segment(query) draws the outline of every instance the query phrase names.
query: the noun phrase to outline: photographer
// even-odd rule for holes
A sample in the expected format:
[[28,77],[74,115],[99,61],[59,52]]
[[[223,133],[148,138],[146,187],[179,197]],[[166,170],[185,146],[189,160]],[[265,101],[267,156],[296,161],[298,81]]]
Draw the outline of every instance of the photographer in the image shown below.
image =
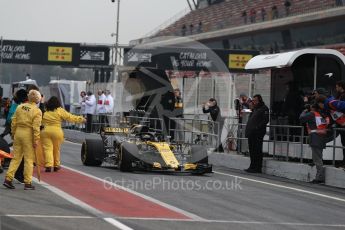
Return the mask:
[[323,150],[326,146],[326,140],[328,128],[330,121],[329,117],[326,116],[320,112],[320,107],[317,103],[310,106],[310,110],[304,110],[300,116],[300,121],[302,124],[306,124],[307,129],[309,136],[309,144],[312,150],[312,158],[317,170],[316,176],[312,183],[323,183],[325,179],[324,177],[324,173],[322,155]]
[[208,102],[203,103],[202,106],[203,113],[209,113],[211,117],[212,120],[216,122],[217,120],[218,122],[222,119],[221,118],[220,108],[218,107],[216,99],[212,98],[210,98]]
[[[210,98],[208,102],[203,103],[202,106],[203,113],[209,113],[211,117],[211,118],[214,122],[218,122],[218,128],[219,129],[213,131],[217,134],[218,137],[221,133],[221,131],[223,126],[223,118],[222,120],[220,109],[215,98]],[[221,142],[215,151],[224,152]],[[218,130],[219,130],[220,133],[218,133]],[[213,128],[215,128],[214,126]]]

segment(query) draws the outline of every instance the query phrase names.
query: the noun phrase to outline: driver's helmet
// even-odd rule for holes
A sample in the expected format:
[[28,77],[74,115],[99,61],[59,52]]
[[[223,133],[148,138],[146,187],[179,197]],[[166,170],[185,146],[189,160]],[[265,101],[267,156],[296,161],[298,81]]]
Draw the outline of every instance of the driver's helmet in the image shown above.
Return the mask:
[[130,130],[131,135],[132,134],[136,134],[145,133],[149,132],[149,127],[144,125],[133,125]]

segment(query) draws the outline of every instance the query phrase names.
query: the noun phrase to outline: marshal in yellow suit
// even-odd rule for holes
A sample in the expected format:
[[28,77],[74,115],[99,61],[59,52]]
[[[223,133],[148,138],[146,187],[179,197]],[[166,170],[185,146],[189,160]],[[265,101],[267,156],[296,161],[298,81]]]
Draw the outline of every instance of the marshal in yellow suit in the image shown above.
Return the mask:
[[47,111],[44,113],[42,121],[43,129],[41,132],[41,141],[44,153],[45,159],[45,166],[47,172],[51,172],[53,166],[55,171],[59,170],[60,166],[60,147],[64,139],[64,134],[60,124],[64,121],[67,121],[75,123],[84,123],[86,119],[81,116],[76,116],[68,112],[61,107],[56,97],[51,97],[48,101],[46,105]]
[[7,172],[6,177],[4,184],[7,188],[13,189],[12,181],[15,173],[24,156],[24,182],[25,184],[24,189],[34,189],[31,183],[32,181],[33,165],[35,157],[35,149],[37,146],[40,139],[40,127],[42,118],[42,114],[41,110],[37,107],[37,103],[41,100],[41,94],[35,90],[31,90],[28,95],[29,103],[25,103],[18,106],[12,120],[11,126],[12,134],[14,138],[13,147],[13,151],[14,157],[11,161],[9,168]]

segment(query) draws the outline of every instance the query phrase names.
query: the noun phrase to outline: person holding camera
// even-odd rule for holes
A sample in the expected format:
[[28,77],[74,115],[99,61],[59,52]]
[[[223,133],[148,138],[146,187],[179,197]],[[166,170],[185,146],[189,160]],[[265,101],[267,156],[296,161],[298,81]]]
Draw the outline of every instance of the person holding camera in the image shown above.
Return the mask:
[[221,117],[221,114],[220,109],[217,103],[216,99],[212,98],[210,98],[208,102],[203,103],[202,107],[203,113],[209,113],[211,117],[212,120],[216,122],[216,121],[220,121]]
[[324,183],[325,177],[324,173],[322,153],[324,148],[326,147],[326,140],[328,128],[330,124],[330,119],[325,114],[320,112],[321,108],[318,104],[311,105],[309,110],[305,109],[300,116],[300,122],[306,125],[309,136],[309,144],[311,148],[312,152],[312,158],[317,170],[316,176],[312,183]]
[[[212,120],[212,121],[217,122],[218,122],[218,129],[213,131],[215,133],[219,136],[221,133],[223,125],[223,120],[221,116],[221,112],[219,107],[215,98],[210,98],[208,102],[203,103],[202,108],[203,113],[209,113]],[[221,142],[218,147],[217,147],[215,151],[224,152]],[[219,129],[219,134],[218,132]]]

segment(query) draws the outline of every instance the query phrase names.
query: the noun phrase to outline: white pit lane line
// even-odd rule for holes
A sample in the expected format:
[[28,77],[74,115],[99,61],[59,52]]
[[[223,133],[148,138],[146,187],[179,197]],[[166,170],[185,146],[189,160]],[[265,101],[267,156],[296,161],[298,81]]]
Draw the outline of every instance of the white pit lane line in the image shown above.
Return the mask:
[[62,219],[95,219],[98,217],[88,216],[66,216],[48,215],[27,215],[9,214],[3,215],[7,217],[22,218],[43,218]]
[[127,220],[148,221],[152,222],[157,221],[180,222],[190,222],[194,223],[198,222],[203,223],[234,224],[241,225],[265,225],[290,226],[311,227],[321,228],[323,229],[326,227],[331,227],[344,228],[345,224],[329,224],[315,223],[289,222],[273,222],[251,221],[247,221],[225,220],[176,220],[163,218],[159,219],[155,218],[137,218],[125,217],[121,217],[117,219],[123,220]]
[[318,196],[323,198],[330,199],[338,201],[345,202],[345,199],[333,196],[326,195],[321,193],[314,192],[307,190],[297,188],[288,186],[281,185],[273,183],[267,182],[261,180],[253,179],[241,176],[233,175],[234,174],[225,173],[217,171],[214,171],[215,174],[237,178],[248,181],[256,183],[258,183],[271,186],[274,187],[291,190],[294,191],[302,193],[310,194],[311,195]]

